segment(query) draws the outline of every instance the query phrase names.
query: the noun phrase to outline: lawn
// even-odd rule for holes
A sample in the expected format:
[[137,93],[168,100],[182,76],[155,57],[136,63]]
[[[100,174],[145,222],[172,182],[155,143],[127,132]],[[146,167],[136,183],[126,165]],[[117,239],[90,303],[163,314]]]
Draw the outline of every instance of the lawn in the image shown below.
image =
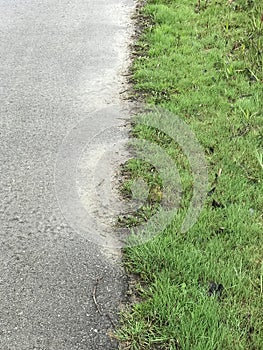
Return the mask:
[[[144,350],[148,349],[217,350],[263,350],[263,240],[262,231],[263,127],[263,0],[210,1],[172,0],[148,0],[145,6],[140,9],[137,20],[142,30],[134,45],[134,57],[131,69],[131,97],[169,112],[183,121],[193,132],[204,153],[208,172],[207,195],[198,220],[187,232],[182,232],[181,227],[193,193],[193,176],[187,157],[173,139],[151,126],[134,122],[132,133],[136,138],[154,143],[163,149],[175,162],[180,175],[183,195],[179,208],[171,223],[146,243],[124,248],[124,263],[134,282],[132,294],[136,294],[137,302],[129,304],[123,312],[120,327],[116,333],[124,349]],[[150,186],[147,204],[131,217],[118,219],[122,225],[133,226],[155,214],[162,196],[162,182],[157,169],[144,161],[133,159],[125,165],[123,172],[125,179],[122,190],[124,196],[131,196],[132,181],[139,176]]]

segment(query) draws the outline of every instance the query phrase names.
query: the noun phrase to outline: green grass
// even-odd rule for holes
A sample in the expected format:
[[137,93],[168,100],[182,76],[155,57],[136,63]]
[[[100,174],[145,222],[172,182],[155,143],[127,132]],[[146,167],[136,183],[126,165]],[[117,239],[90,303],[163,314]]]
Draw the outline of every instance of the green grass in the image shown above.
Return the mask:
[[[137,56],[132,67],[133,94],[147,103],[159,106],[172,112],[186,122],[195,134],[205,153],[209,172],[209,195],[197,223],[186,234],[179,231],[191,198],[193,181],[187,159],[173,140],[154,129],[140,125],[134,125],[133,133],[136,137],[157,143],[175,160],[180,173],[184,196],[178,213],[171,224],[154,239],[145,244],[124,249],[124,261],[128,271],[138,277],[137,286],[133,292],[138,294],[140,301],[130,306],[122,315],[122,324],[117,334],[125,349],[159,349],[206,350],[263,349],[263,243],[262,228],[263,110],[263,24],[260,19],[263,12],[262,0],[208,1],[195,2],[190,0],[149,0],[142,10],[141,20],[147,20],[148,26],[141,35],[135,46]],[[162,187],[158,174],[151,172],[151,166],[134,160],[127,164],[124,173],[128,179],[123,188],[125,195],[129,197],[133,178],[142,177],[150,186],[145,220],[153,213],[160,200]],[[223,290],[210,290],[214,286],[223,285]],[[135,224],[137,219],[131,217],[129,223]]]

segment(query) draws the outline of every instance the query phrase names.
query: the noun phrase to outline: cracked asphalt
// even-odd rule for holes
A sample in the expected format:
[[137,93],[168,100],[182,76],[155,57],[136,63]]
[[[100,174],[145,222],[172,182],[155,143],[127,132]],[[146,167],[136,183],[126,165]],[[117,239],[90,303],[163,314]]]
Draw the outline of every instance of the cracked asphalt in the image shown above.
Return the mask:
[[[119,93],[123,87],[121,73],[127,66],[129,34],[131,30],[130,16],[135,4],[133,0],[0,0],[0,170],[0,340],[0,350],[58,350],[117,349],[117,343],[108,337],[108,331],[117,320],[117,311],[125,293],[126,279],[121,267],[120,260],[113,255],[105,253],[101,247],[87,240],[71,227],[71,223],[63,216],[55,193],[54,172],[58,151],[66,135],[84,119],[98,132],[108,126],[107,114],[97,123],[89,116],[96,111],[115,103],[120,104]],[[96,296],[102,315],[98,312],[93,297],[96,278],[100,278],[96,291]]]

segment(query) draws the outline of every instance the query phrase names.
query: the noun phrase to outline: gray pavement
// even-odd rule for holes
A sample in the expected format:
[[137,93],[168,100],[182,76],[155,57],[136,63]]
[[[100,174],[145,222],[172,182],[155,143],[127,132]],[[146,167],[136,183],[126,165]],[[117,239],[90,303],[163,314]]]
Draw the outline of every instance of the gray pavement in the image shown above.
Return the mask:
[[[108,331],[117,318],[117,310],[124,297],[126,281],[119,259],[105,252],[102,247],[89,240],[76,229],[62,209],[56,194],[56,168],[57,156],[68,132],[76,140],[78,134],[71,131],[83,124],[95,134],[114,124],[114,119],[123,116],[120,111],[113,117],[103,113],[101,118],[96,118],[96,111],[113,104],[121,105],[118,95],[122,88],[121,74],[127,61],[127,45],[131,28],[129,17],[134,5],[134,0],[0,0],[0,181],[0,350],[38,350],[117,349],[117,344],[108,337]],[[64,143],[62,156],[74,164],[76,155],[69,150],[67,155],[67,143]],[[101,314],[93,301],[94,292]]]

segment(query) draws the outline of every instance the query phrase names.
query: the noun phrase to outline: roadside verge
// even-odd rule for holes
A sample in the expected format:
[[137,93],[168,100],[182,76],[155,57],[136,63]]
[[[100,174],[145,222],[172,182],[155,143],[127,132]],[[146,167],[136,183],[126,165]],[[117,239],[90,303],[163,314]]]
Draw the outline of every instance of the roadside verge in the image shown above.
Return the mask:
[[[189,165],[189,160],[175,141],[156,128],[134,123],[133,136],[156,143],[175,161],[179,170],[183,195],[177,213],[172,222],[149,242],[125,249],[124,260],[128,271],[137,276],[136,286],[131,293],[137,293],[138,302],[130,306],[123,314],[123,325],[117,334],[125,349],[208,349],[260,349],[263,341],[262,316],[263,282],[262,195],[263,139],[262,131],[263,83],[262,60],[263,7],[260,1],[206,1],[194,3],[189,0],[184,0],[179,3],[162,0],[149,0],[141,10],[139,19],[148,25],[139,24],[144,29],[134,46],[134,60],[131,68],[133,89],[131,93],[133,98],[171,113],[189,126],[205,153],[209,177],[206,200],[198,221],[186,232],[181,232],[181,226],[193,194],[193,174]],[[128,198],[132,188],[132,180],[139,176],[147,182],[151,189],[146,208],[149,215],[134,216],[126,224],[136,223],[143,216],[146,220],[153,213],[163,192],[162,182],[146,163],[134,161],[126,164],[125,175],[127,179],[124,192]]]

